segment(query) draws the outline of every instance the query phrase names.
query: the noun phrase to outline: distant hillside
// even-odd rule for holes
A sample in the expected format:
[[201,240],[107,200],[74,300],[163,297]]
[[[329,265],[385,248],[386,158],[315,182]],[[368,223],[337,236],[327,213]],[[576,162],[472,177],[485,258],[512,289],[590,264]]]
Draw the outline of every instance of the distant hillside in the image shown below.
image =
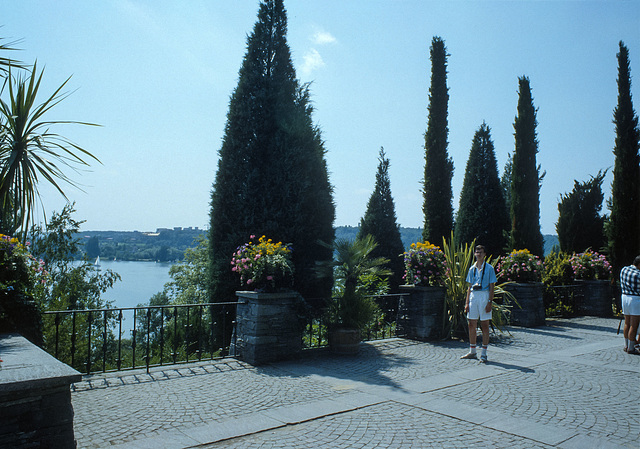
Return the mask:
[[[98,255],[102,258],[109,259],[136,261],[174,261],[181,260],[186,249],[195,246],[195,239],[207,231],[196,228],[182,228],[166,229],[162,228],[152,232],[124,231],[88,231],[80,233],[76,236],[85,242],[84,248],[88,248],[77,257],[83,257],[85,252],[91,257]],[[411,244],[422,240],[422,228],[400,227],[401,238],[405,249],[409,249]],[[338,226],[335,231],[336,239],[354,240],[360,227],[346,226]],[[544,235],[544,248],[546,256],[559,241],[556,235]],[[96,249],[90,250],[90,241]]]
[[[400,227],[401,238],[406,251],[409,248],[411,244],[422,240],[422,228]],[[345,226],[336,227],[336,239],[343,239],[354,240],[359,230],[359,227]],[[555,235],[544,235],[544,250],[545,256],[550,253],[553,247],[559,244],[558,237]]]

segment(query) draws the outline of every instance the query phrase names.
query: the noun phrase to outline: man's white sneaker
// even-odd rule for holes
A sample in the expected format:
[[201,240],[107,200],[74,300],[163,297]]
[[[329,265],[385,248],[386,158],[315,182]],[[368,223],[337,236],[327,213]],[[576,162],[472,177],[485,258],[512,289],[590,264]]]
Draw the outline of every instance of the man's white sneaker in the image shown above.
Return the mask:
[[481,355],[480,359],[481,363],[487,363],[488,359],[487,355]]
[[478,354],[469,352],[467,354],[460,357],[462,359],[477,359],[477,355]]

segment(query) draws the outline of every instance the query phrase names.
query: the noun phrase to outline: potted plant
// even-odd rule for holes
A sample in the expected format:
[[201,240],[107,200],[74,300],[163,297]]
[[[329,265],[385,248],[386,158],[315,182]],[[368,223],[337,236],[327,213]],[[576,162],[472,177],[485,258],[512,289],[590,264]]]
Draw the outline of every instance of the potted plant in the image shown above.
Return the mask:
[[446,296],[445,279],[448,270],[444,252],[437,246],[427,242],[412,243],[409,250],[404,253],[405,272],[404,279],[406,283],[400,290],[408,294],[400,299],[398,319],[398,331],[408,338],[420,340],[427,340],[440,337],[442,333],[442,326],[445,308]]
[[573,255],[570,260],[573,271],[575,283],[579,286],[582,298],[576,302],[578,312],[585,315],[606,316],[611,316],[613,312],[612,310],[613,300],[610,287],[611,267],[605,256],[589,249],[588,248],[585,252]]
[[[257,242],[251,241],[238,247],[231,260],[232,271],[239,275],[241,285],[245,285],[251,290],[263,292],[274,292],[279,290],[292,288],[294,269],[291,259],[291,247],[280,242],[276,243],[262,235]],[[251,235],[250,239],[255,239],[255,235]]]
[[390,261],[385,258],[371,256],[372,251],[378,246],[371,234],[353,241],[342,239],[335,242],[334,249],[335,256],[332,262],[320,267],[320,271],[327,275],[329,270],[333,272],[336,288],[336,295],[331,300],[327,309],[327,318],[330,346],[333,352],[349,354],[357,353],[361,339],[361,331],[375,319],[378,308],[367,287],[376,284],[370,279],[387,277],[392,273],[383,266]]
[[541,281],[543,265],[539,257],[532,254],[526,249],[514,250],[509,254],[500,258],[496,266],[497,282],[504,283],[503,289],[513,295],[520,307],[512,310],[511,319],[512,324],[528,327],[543,325],[545,321],[545,311],[543,297],[543,285]]

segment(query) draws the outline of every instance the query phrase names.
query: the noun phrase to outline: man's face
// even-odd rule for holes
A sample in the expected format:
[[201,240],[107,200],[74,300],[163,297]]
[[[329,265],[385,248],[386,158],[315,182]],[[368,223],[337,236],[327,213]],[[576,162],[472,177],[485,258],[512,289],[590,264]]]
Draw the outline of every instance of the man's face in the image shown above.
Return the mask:
[[485,251],[481,249],[477,249],[476,248],[475,253],[476,260],[484,260],[485,256]]

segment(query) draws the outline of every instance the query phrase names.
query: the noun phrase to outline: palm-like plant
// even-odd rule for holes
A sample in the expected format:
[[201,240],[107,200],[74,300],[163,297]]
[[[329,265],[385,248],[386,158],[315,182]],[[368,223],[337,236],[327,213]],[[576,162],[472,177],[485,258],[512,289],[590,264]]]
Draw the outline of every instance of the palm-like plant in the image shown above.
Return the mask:
[[99,160],[89,152],[59,134],[50,131],[50,126],[64,124],[79,124],[93,126],[98,126],[91,123],[72,121],[59,121],[43,120],[43,116],[69,95],[61,92],[70,77],[42,104],[36,106],[36,99],[44,71],[37,74],[37,67],[34,63],[33,70],[26,75],[13,78],[11,72],[11,64],[8,68],[8,76],[6,80],[9,96],[8,103],[0,99],[0,204],[2,213],[1,222],[4,227],[10,226],[14,229],[2,229],[7,233],[14,233],[17,229],[22,228],[22,238],[26,237],[27,230],[34,217],[34,210],[41,201],[38,186],[40,177],[52,185],[68,200],[60,185],[60,180],[75,187],[79,187],[62,169],[71,168],[77,171],[78,166],[89,166],[87,159]]
[[365,287],[366,281],[372,277],[380,277],[389,276],[393,273],[384,267],[390,260],[382,257],[372,258],[370,253],[378,246],[371,234],[352,242],[344,239],[339,240],[335,242],[335,260],[329,265],[334,269],[333,273],[338,289],[338,296],[330,304],[328,312],[331,325],[339,327],[362,329],[374,319],[377,308],[376,303],[368,294]]
[[[456,335],[467,335],[468,327],[465,312],[466,295],[468,290],[468,285],[466,278],[469,270],[474,261],[475,240],[469,244],[460,245],[456,248],[454,244],[455,240],[453,232],[448,243],[443,237],[443,248],[448,270],[445,282],[447,290],[443,329],[443,335],[450,338]],[[492,301],[492,323],[502,332],[508,321],[512,302],[519,306],[515,297],[509,292],[503,289],[508,282],[495,285],[494,295],[502,299],[500,302]],[[489,257],[486,263],[490,263]]]

